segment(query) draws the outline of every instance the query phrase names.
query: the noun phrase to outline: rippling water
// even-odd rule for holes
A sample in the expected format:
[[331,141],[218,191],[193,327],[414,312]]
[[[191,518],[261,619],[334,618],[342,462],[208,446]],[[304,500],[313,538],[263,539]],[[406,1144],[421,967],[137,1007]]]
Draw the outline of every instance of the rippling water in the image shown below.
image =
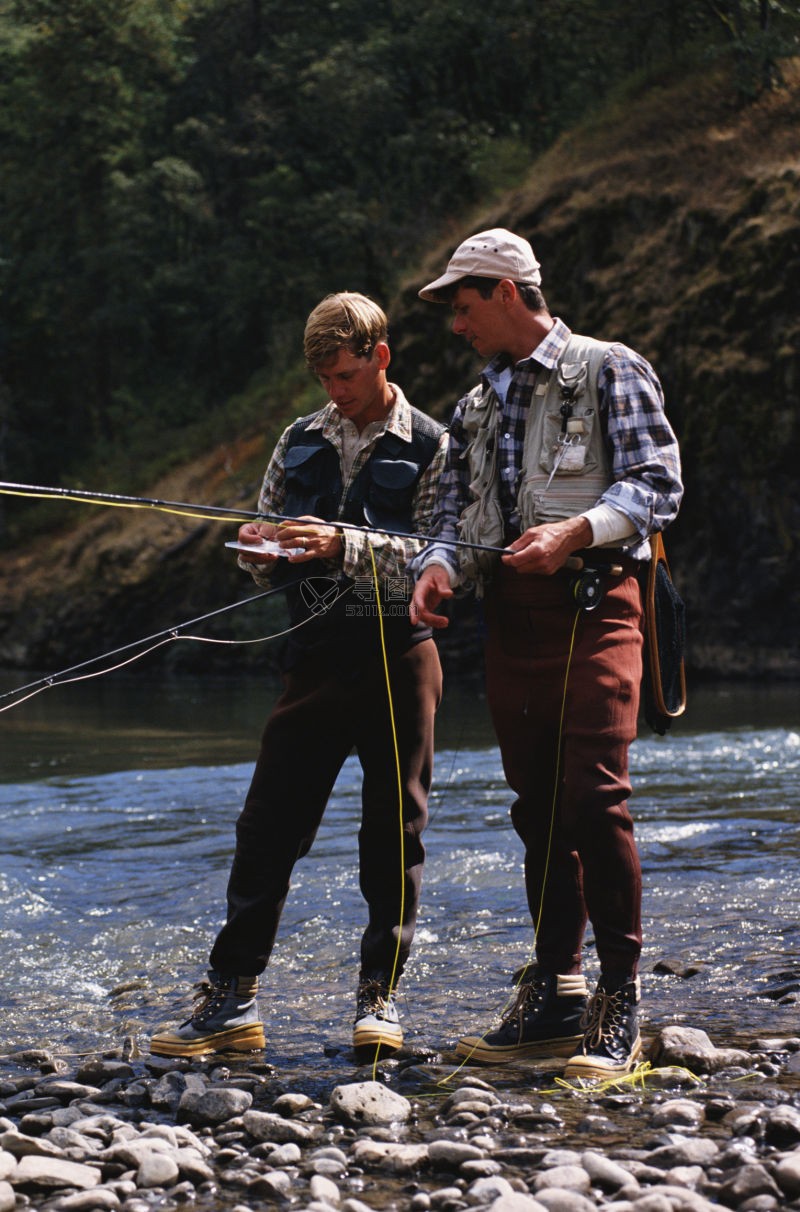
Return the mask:
[[[151,1030],[183,1011],[221,919],[236,816],[248,784],[258,736],[273,693],[252,682],[117,682],[58,688],[0,716],[2,743],[0,901],[3,922],[2,1051],[23,1045],[87,1052],[133,1033],[144,1046]],[[643,981],[645,1030],[678,1021],[706,1029],[716,1042],[800,1031],[800,808],[800,709],[795,692],[713,689],[695,695],[693,708],[667,739],[644,734],[633,748],[634,814],[645,876]],[[507,818],[510,799],[478,692],[451,686],[442,711],[422,910],[412,961],[402,985],[401,1010],[409,1044],[448,1046],[462,1031],[487,1030],[503,1006],[509,974],[530,955],[531,931],[523,900],[520,846]],[[358,762],[350,757],[341,775],[311,857],[299,863],[262,998],[272,1058],[312,1065],[324,1048],[348,1043],[363,912],[354,860],[360,786]],[[653,972],[665,959],[690,977]],[[597,973],[591,938],[587,939],[587,971]],[[18,684],[6,674],[0,690]]]

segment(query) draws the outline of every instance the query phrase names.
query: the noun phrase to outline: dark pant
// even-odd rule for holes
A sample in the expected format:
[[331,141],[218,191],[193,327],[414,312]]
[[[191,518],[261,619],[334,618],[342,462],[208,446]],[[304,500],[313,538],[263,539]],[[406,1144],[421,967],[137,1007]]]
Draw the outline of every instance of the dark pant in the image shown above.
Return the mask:
[[641,870],[626,800],[629,794],[628,749],[636,734],[641,672],[641,601],[634,570],[627,561],[623,577],[606,576],[603,602],[591,612],[578,611],[566,572],[550,577],[520,574],[503,567],[487,590],[487,672],[488,698],[508,783],[517,796],[511,810],[512,823],[525,845],[525,879],[528,904],[536,930],[537,963],[548,973],[580,972],[582,944],[587,918],[592,922],[602,973],[618,977],[635,975],[641,949]]
[[415,928],[425,851],[420,837],[427,822],[427,799],[432,777],[434,716],[441,697],[441,671],[435,643],[428,639],[389,659],[389,670],[400,766],[403,832],[401,841],[398,778],[384,668],[380,650],[368,654],[347,675],[335,664],[327,669],[316,660],[302,662],[285,676],[285,688],[267,723],[250,789],[236,827],[236,849],[228,886],[228,916],[209,957],[212,968],[226,975],[257,975],[265,969],[272,950],[295,862],[310,851],[338,773],[354,746],[363,770],[361,824],[359,834],[360,887],[368,907],[368,924],[361,941],[362,969],[390,973],[397,953],[399,974],[408,958]]

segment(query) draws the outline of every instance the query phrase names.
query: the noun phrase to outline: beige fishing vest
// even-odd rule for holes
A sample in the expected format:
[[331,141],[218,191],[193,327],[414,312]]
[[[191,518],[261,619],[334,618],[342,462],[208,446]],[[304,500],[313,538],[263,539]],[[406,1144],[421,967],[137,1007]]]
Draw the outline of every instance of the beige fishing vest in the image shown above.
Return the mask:
[[[517,499],[522,531],[532,526],[577,516],[594,506],[612,482],[609,459],[600,420],[597,378],[609,344],[572,333],[554,372],[542,371],[537,377],[525,428],[522,472]],[[495,389],[480,384],[467,395],[462,420],[467,444],[460,458],[468,462],[471,501],[458,520],[461,540],[497,547],[504,545],[504,525],[500,507],[497,475],[500,408]],[[462,572],[471,580],[486,581],[498,559],[497,554],[460,548],[459,555]],[[565,419],[560,411],[567,400],[572,414]]]

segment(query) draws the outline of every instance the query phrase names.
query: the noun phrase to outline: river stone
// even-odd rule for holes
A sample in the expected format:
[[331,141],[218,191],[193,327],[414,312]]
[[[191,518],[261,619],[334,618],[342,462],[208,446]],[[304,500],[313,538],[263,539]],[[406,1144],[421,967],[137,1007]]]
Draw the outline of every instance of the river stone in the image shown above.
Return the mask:
[[476,1205],[488,1205],[503,1195],[509,1195],[513,1193],[514,1189],[506,1178],[494,1176],[481,1177],[472,1183],[464,1194],[468,1203]]
[[677,1166],[700,1164],[701,1166],[711,1164],[718,1157],[719,1147],[714,1140],[706,1138],[687,1138],[683,1140],[676,1140],[671,1144],[659,1147],[651,1152],[648,1159],[650,1164],[664,1170]]
[[590,1191],[591,1183],[589,1175],[581,1165],[568,1164],[555,1166],[536,1175],[534,1181],[534,1191],[538,1197],[539,1192],[547,1188],[556,1188],[583,1193]]
[[120,1207],[120,1198],[117,1192],[106,1187],[97,1187],[92,1190],[81,1192],[76,1192],[70,1195],[59,1197],[57,1207],[59,1212],[113,1212]]
[[134,1069],[125,1061],[95,1057],[88,1059],[81,1065],[76,1074],[76,1081],[82,1082],[96,1086],[101,1086],[114,1079],[130,1079],[134,1077]]
[[137,1186],[142,1188],[167,1187],[175,1183],[179,1177],[179,1167],[174,1157],[168,1154],[152,1152],[143,1156],[138,1169],[136,1177]]
[[16,1167],[17,1162],[15,1157],[10,1153],[0,1149],[0,1181],[6,1180]]
[[705,1117],[703,1107],[688,1099],[676,1099],[668,1101],[657,1107],[652,1117],[652,1122],[654,1126],[698,1127],[703,1121]]
[[662,1029],[650,1048],[650,1058],[655,1065],[680,1065],[694,1072],[715,1073],[722,1069],[737,1065],[745,1066],[749,1070],[752,1066],[752,1056],[747,1052],[736,1049],[720,1049],[715,1046],[706,1032],[699,1029],[675,1025],[671,1025]]
[[321,1201],[332,1206],[337,1206],[341,1198],[339,1190],[336,1184],[329,1178],[317,1172],[311,1177],[309,1187],[312,1199]]
[[376,1125],[405,1122],[411,1117],[412,1107],[410,1101],[375,1080],[338,1086],[334,1089],[330,1097],[330,1108],[346,1122],[357,1125]]
[[309,1097],[300,1093],[287,1092],[277,1098],[272,1107],[273,1112],[290,1118],[314,1107],[314,1101]]
[[[281,1202],[288,1198],[292,1185],[292,1177],[283,1170],[274,1170],[259,1176],[248,1185],[248,1194],[252,1197],[274,1200]],[[247,1212],[251,1212],[248,1206]]]
[[770,1110],[766,1116],[765,1131],[765,1139],[767,1143],[780,1149],[793,1146],[800,1140],[800,1112],[793,1107],[784,1105]]
[[21,1157],[13,1177],[16,1186],[31,1185],[43,1188],[76,1187],[83,1190],[91,1188],[99,1184],[102,1178],[99,1170],[84,1164],[52,1157],[36,1156],[31,1154]]
[[443,1139],[431,1141],[428,1146],[428,1154],[431,1164],[438,1168],[459,1167],[463,1162],[483,1159],[485,1155],[483,1150],[465,1142]]
[[581,1156],[580,1161],[583,1168],[588,1175],[592,1183],[608,1191],[617,1190],[621,1188],[632,1192],[638,1190],[640,1185],[637,1179],[625,1168],[604,1155],[587,1149]]
[[277,1144],[294,1143],[300,1145],[309,1144],[317,1134],[315,1128],[303,1123],[285,1119],[282,1115],[255,1110],[247,1110],[241,1118],[245,1131],[257,1141],[272,1141]]
[[[191,1120],[209,1124],[221,1124],[247,1111],[252,1106],[252,1093],[233,1087],[216,1087],[207,1090],[197,1099],[193,1100],[189,1113]],[[180,1101],[179,1108],[184,1109],[185,1094]]]
[[357,1165],[372,1166],[395,1173],[406,1173],[413,1172],[427,1163],[429,1145],[425,1144],[405,1144],[365,1139],[357,1141],[353,1147],[353,1160]]
[[725,1204],[735,1207],[747,1200],[760,1195],[780,1196],[780,1189],[765,1168],[760,1163],[750,1163],[740,1167],[730,1179],[722,1184],[719,1191],[719,1199]]
[[203,1182],[212,1181],[214,1177],[214,1171],[193,1147],[179,1148],[174,1156],[181,1175],[190,1181],[195,1187]]
[[774,1177],[783,1191],[790,1199],[800,1195],[800,1149],[779,1160],[773,1169]]
[[58,1158],[63,1156],[63,1151],[56,1145],[46,1139],[27,1136],[14,1129],[4,1132],[0,1138],[0,1148],[8,1152],[18,1159],[29,1155],[52,1158]]
[[14,1212],[16,1200],[15,1192],[9,1183],[5,1181],[0,1181],[0,1212]]
[[[536,1200],[549,1212],[596,1212],[596,1206],[594,1201],[578,1190],[555,1187],[550,1188],[543,1188],[536,1191]],[[613,1206],[617,1208],[616,1202]]]
[[290,1142],[278,1146],[269,1152],[267,1159],[268,1163],[273,1166],[279,1168],[283,1166],[292,1165],[300,1161],[302,1157],[302,1153],[298,1145],[294,1142]]

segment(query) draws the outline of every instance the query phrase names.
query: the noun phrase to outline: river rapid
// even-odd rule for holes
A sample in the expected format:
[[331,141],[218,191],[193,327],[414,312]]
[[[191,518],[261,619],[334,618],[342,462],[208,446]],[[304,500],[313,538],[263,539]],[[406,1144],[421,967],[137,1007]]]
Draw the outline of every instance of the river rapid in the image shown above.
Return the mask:
[[[55,687],[0,715],[2,766],[0,773],[0,912],[2,916],[2,1054],[25,1046],[76,1056],[131,1041],[145,1054],[150,1032],[185,1013],[222,916],[235,821],[247,788],[264,717],[278,691],[252,678],[207,680],[141,674]],[[719,1047],[758,1035],[800,1035],[800,699],[796,687],[720,686],[690,689],[690,709],[664,739],[644,730],[632,751],[633,811],[644,874],[643,1028],[646,1036],[673,1022],[704,1029]],[[479,684],[450,681],[441,713],[422,906],[413,954],[401,987],[399,1006],[408,1044],[421,1050],[448,1048],[460,1034],[488,1031],[505,1004],[511,973],[530,956],[532,936],[523,896],[520,845],[508,821],[510,801]],[[355,865],[360,783],[358,761],[351,756],[343,769],[312,853],[298,865],[261,1000],[268,1040],[267,1059],[279,1069],[320,1073],[349,1041],[363,912]],[[587,976],[597,975],[591,935],[586,944]],[[0,692],[29,680],[5,673]]]

